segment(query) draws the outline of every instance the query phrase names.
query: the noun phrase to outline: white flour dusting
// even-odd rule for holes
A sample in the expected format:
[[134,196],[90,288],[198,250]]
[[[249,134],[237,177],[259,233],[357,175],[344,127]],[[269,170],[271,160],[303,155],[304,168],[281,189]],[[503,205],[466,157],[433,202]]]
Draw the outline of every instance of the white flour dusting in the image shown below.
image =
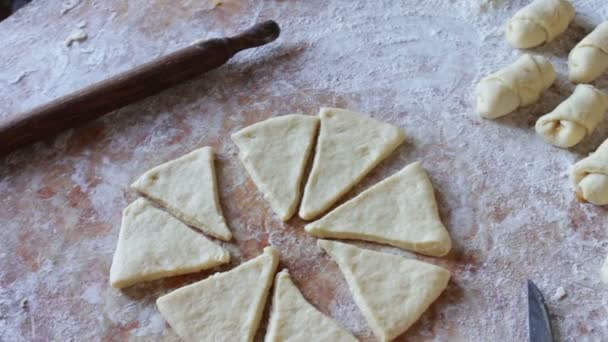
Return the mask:
[[[65,133],[52,141],[12,154],[0,166],[0,239],[4,244],[0,265],[0,341],[99,340],[176,340],[153,304],[158,295],[203,278],[211,272],[162,280],[121,291],[109,288],[107,278],[123,208],[137,197],[127,187],[143,171],[206,144],[215,147],[222,206],[236,242],[223,243],[234,259],[223,271],[259,254],[268,242],[281,250],[282,267],[288,267],[305,298],[365,341],[374,340],[354,302],[337,267],[303,230],[299,219],[285,225],[276,219],[238,161],[229,133],[273,115],[301,112],[314,115],[320,106],[348,107],[405,128],[408,140],[357,187],[355,194],[414,161],[421,159],[435,186],[441,215],[453,238],[455,248],[446,258],[428,258],[371,243],[362,246],[437,263],[451,269],[453,277],[448,289],[402,340],[415,341],[449,341],[527,340],[524,280],[533,279],[548,299],[560,285],[568,295],[549,304],[555,329],[563,341],[608,340],[608,294],[599,281],[598,270],[608,249],[605,209],[577,203],[567,180],[568,167],[598,146],[608,134],[608,124],[602,123],[591,136],[573,150],[560,150],[546,144],[532,130],[536,118],[552,109],[575,88],[567,80],[566,54],[592,27],[608,17],[608,7],[603,0],[574,1],[578,15],[568,31],[550,44],[531,51],[551,58],[560,76],[539,102],[496,121],[480,120],[471,104],[474,84],[482,77],[515,60],[521,52],[511,48],[503,37],[502,24],[528,0],[336,1],[268,2],[228,1],[216,7],[205,1],[80,1],[59,20],[48,19],[62,10],[61,2],[36,2],[2,23],[0,62],[0,117],[26,109],[172,51],[195,40],[224,35],[271,17],[280,22],[283,35],[272,45],[238,54],[228,65],[201,78],[121,110],[83,128]],[[68,49],[60,45],[65,34],[85,20],[95,39]],[[608,76],[595,83],[608,92]],[[29,299],[24,311],[18,306],[23,298]]]

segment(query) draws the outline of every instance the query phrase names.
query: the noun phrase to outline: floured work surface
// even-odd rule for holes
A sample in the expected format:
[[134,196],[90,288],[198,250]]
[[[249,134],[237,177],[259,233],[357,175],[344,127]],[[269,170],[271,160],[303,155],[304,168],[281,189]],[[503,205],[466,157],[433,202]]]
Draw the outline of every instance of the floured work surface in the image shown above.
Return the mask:
[[[588,139],[570,151],[550,146],[534,133],[534,121],[570,95],[575,86],[567,81],[566,58],[569,50],[606,16],[604,0],[575,1],[577,16],[571,27],[551,44],[531,51],[550,57],[559,74],[557,82],[535,104],[495,121],[482,120],[475,115],[473,93],[476,81],[516,59],[519,52],[511,48],[502,34],[503,25],[526,1],[489,0],[431,1],[421,6],[419,1],[345,1],[265,2],[227,1],[216,8],[204,1],[81,1],[62,15],[62,1],[36,2],[0,24],[0,115],[10,115],[183,46],[196,39],[229,34],[260,20],[275,18],[284,30],[277,43],[238,55],[230,64],[205,76],[41,144],[21,150],[0,162],[0,341],[87,340],[176,340],[153,304],[156,298],[178,287],[206,278],[210,272],[166,279],[120,291],[109,288],[108,277],[123,208],[137,197],[127,186],[146,170],[204,145],[216,149],[220,196],[226,220],[236,240],[221,244],[231,252],[232,262],[223,271],[259,254],[268,243],[277,246],[293,280],[307,300],[364,341],[374,341],[335,263],[315,246],[315,239],[305,233],[300,220],[281,223],[248,177],[229,138],[230,133],[273,115],[292,113],[316,114],[320,105],[348,108],[403,127],[409,139],[349,194],[349,198],[414,161],[421,160],[436,189],[440,214],[453,239],[453,251],[442,259],[419,257],[450,269],[453,275],[447,289],[401,340],[523,340],[527,339],[524,280],[531,277],[545,294],[558,334],[565,340],[577,340],[581,335],[593,340],[608,340],[608,290],[600,285],[598,272],[608,249],[606,209],[577,203],[566,176],[569,166],[597,147],[608,134],[608,124],[603,121]],[[88,39],[66,47],[63,40],[85,20]],[[549,299],[561,285],[567,293],[563,300]],[[360,245],[406,255],[397,249],[369,244]],[[604,76],[594,84],[607,92],[608,77]]]

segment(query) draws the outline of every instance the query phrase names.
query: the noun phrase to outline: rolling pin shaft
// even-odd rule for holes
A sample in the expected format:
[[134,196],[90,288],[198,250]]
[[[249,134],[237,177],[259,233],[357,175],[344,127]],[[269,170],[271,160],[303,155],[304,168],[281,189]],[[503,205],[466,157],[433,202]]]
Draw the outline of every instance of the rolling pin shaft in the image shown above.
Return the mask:
[[272,20],[258,24],[238,35],[233,37],[213,39],[195,43],[190,46],[146,63],[135,68],[55,100],[29,111],[8,117],[0,122],[0,155],[6,154],[21,146],[52,136],[65,129],[81,125],[116,109],[158,93],[177,84],[223,65],[233,56],[240,51],[266,44],[276,39],[281,31],[278,24]]

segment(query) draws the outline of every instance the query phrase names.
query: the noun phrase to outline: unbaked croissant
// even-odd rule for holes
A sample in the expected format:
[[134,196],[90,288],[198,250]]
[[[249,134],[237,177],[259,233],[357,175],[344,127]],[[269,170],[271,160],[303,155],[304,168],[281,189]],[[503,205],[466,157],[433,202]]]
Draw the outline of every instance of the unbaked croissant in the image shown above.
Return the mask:
[[570,177],[571,181],[575,187],[577,196],[580,200],[589,202],[598,205],[603,205],[608,204],[608,140],[605,140],[594,153],[574,164],[571,170]]
[[569,24],[575,15],[574,7],[567,0],[536,0],[518,11],[508,22],[505,31],[508,42],[513,46],[517,48],[531,48],[551,41],[566,30]]
[[589,135],[600,122],[604,119],[604,115],[608,107],[608,97],[602,92],[596,88],[590,85],[578,85],[572,95],[560,104],[551,112],[539,118],[536,124],[536,132],[543,137],[546,142],[558,147],[567,148],[576,145],[585,137]]
[[542,92],[549,88],[556,78],[556,74],[552,65],[546,57],[524,54],[512,64],[482,79],[478,84],[476,88],[476,100],[478,113],[483,117],[493,119],[507,114],[522,106],[528,105],[538,100]]
[[568,60],[569,72],[569,77],[571,81],[578,83],[588,83],[594,80],[603,74],[608,68],[608,21],[598,26],[571,50]]

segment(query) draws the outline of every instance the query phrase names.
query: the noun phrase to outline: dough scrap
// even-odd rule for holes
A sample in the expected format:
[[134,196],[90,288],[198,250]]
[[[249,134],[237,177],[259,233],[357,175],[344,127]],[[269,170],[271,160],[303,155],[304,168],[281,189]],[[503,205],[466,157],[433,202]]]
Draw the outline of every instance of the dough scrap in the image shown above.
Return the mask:
[[73,43],[78,42],[78,43],[83,42],[88,39],[88,34],[82,28],[78,28],[78,29],[73,30],[64,42],[67,47],[71,47]]
[[568,57],[569,75],[570,80],[576,83],[590,83],[608,70],[608,20],[597,26],[597,27],[571,50]]
[[546,57],[524,54],[512,64],[482,79],[478,84],[476,88],[476,104],[478,113],[483,117],[493,119],[503,116],[512,112],[518,108],[536,102],[540,97],[541,93],[548,89],[556,78],[556,73],[552,65]]
[[160,312],[177,334],[186,342],[221,341],[252,341],[258,328],[267,297],[279,259],[278,252],[274,247],[267,247],[261,255],[227,272],[215,274],[206,279],[178,289],[159,298],[156,303]]
[[187,224],[199,229],[205,233],[219,239],[228,241],[233,237],[225,222],[219,202],[216,179],[213,150],[209,147],[203,147],[152,169],[145,173],[130,186],[159,204],[172,214]]
[[299,215],[302,219],[311,220],[318,216],[326,210],[348,191],[404,141],[405,133],[398,127],[377,121],[361,114],[343,109],[331,108],[321,108],[319,115],[321,120],[321,126],[312,169],[305,188]]
[[447,286],[450,276],[450,272],[444,268],[420,261],[405,258],[400,256],[363,249],[347,244],[326,240],[318,240],[318,245],[323,249],[336,261],[344,276],[353,295],[354,301],[360,309],[378,340],[383,341],[390,341],[405,332],[421,316],[443,291]]
[[371,187],[354,198],[338,207],[319,220],[305,226],[306,231],[317,237],[326,238],[336,238],[357,239],[384,243],[432,256],[442,256],[448,253],[451,247],[451,239],[445,227],[439,217],[432,184],[425,171],[418,161],[407,166],[400,171]]
[[302,180],[306,165],[313,147],[319,123],[319,117],[292,114],[273,118],[252,125],[232,134],[231,138],[240,150],[239,157],[256,185],[270,204],[274,212],[284,221],[290,220],[297,208],[301,195]]
[[536,131],[546,141],[554,146],[566,148],[576,145],[585,137],[591,134],[597,125],[604,119],[604,115],[608,107],[608,97],[598,89],[590,85],[581,84],[576,87],[572,95],[558,106],[551,112],[539,118],[536,123]]
[[516,48],[529,48],[550,42],[565,31],[575,15],[575,10],[571,3],[565,0],[536,0],[521,9],[509,20],[505,31],[508,42]]
[[122,288],[130,286],[140,282],[158,279],[170,276],[195,272],[229,262],[230,256],[228,252],[221,247],[208,240],[204,236],[193,231],[174,217],[155,207],[145,199],[141,198],[128,205],[123,212],[123,217],[117,245],[110,272],[110,282],[113,287]]
[[573,165],[570,172],[570,180],[576,190],[577,196],[582,200],[598,205],[604,205],[608,204],[608,139],[600,145],[596,151]]
[[355,342],[358,340],[341,327],[332,319],[322,313],[309,303],[306,300],[292,281],[287,270],[283,270],[276,276],[273,300],[267,332],[265,338],[265,342],[307,342],[311,341],[320,342],[340,342],[344,341],[349,342]]

